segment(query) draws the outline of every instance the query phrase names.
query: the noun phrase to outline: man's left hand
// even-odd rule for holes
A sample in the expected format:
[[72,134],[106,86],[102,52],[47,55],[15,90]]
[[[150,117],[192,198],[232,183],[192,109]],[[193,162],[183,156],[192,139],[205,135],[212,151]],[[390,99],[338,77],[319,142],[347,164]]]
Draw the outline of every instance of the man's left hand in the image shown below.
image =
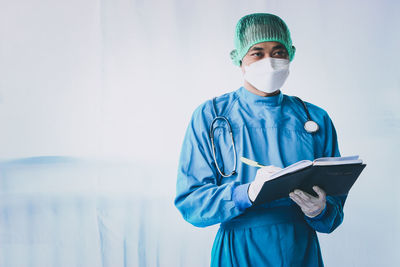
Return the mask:
[[326,205],[326,194],[322,189],[317,186],[314,186],[313,189],[318,195],[318,197],[315,197],[301,190],[297,189],[290,193],[289,196],[294,202],[298,204],[305,215],[311,218],[316,216],[318,215],[325,209]]

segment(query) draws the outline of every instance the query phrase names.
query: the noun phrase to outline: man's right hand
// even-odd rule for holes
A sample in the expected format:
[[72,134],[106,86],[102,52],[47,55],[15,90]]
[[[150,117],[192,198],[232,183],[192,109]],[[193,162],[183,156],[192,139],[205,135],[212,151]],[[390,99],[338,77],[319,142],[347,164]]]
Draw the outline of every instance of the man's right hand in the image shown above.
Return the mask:
[[265,182],[271,180],[271,176],[275,173],[283,169],[272,165],[269,166],[266,166],[259,169],[256,174],[254,181],[249,185],[248,192],[249,199],[253,202],[254,202],[262,187]]

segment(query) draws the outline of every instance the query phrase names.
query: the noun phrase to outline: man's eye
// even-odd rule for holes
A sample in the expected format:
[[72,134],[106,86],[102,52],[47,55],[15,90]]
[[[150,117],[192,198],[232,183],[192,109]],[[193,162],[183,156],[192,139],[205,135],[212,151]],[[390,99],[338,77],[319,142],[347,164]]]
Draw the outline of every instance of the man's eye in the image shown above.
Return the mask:
[[287,55],[287,52],[282,50],[278,51],[277,51],[273,53],[273,56],[284,57],[288,56]]
[[254,53],[251,55],[254,56],[258,57],[262,56],[262,53],[258,52]]

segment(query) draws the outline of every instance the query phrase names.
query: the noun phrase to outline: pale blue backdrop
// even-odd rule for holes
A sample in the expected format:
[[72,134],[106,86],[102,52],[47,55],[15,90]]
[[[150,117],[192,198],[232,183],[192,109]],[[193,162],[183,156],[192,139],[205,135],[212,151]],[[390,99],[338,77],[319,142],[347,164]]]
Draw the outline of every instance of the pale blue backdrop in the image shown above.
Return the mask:
[[400,266],[400,204],[398,164],[400,145],[400,90],[399,51],[400,5],[398,1],[383,0],[327,1],[318,0],[296,1],[283,0],[245,1],[239,0],[209,1],[152,0],[57,0],[0,0],[0,266],[10,267],[21,266],[43,267],[50,266],[205,266],[209,265],[211,245],[218,226],[200,229],[185,222],[173,205],[177,163],[183,136],[193,110],[206,99],[237,89],[243,83],[239,69],[230,63],[229,53],[233,47],[234,26],[241,16],[255,12],[270,12],[280,16],[288,23],[297,52],[291,67],[291,74],[282,92],[291,95],[297,95],[326,109],[336,125],[342,155],[359,154],[368,165],[348,197],[343,224],[332,234],[319,236],[326,266]]

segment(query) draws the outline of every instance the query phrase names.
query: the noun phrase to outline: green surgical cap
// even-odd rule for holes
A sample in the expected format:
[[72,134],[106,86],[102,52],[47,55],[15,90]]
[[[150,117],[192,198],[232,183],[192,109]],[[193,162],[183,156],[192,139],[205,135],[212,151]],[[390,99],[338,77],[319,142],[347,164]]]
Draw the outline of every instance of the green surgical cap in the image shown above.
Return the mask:
[[274,41],[283,44],[288,52],[290,62],[293,58],[295,53],[295,48],[292,44],[289,29],[283,20],[276,15],[265,13],[257,13],[243,16],[237,23],[234,42],[235,48],[230,54],[232,60],[235,65],[240,66],[241,61],[251,47],[258,43],[269,41]]

